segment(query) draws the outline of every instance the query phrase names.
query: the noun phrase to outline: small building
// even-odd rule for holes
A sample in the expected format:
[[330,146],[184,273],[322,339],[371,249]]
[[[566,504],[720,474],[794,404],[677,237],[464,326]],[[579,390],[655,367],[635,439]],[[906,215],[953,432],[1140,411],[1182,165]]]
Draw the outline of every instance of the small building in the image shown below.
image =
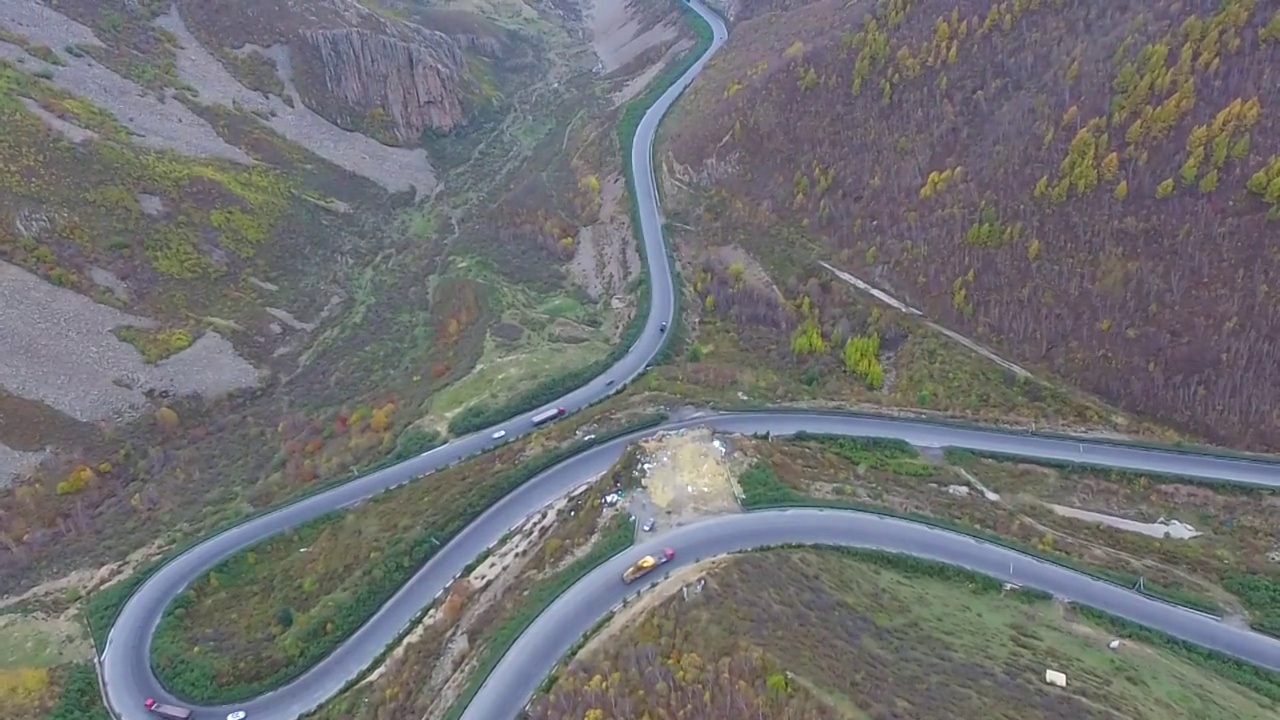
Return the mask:
[[1044,678],[1046,683],[1059,687],[1067,687],[1067,676],[1062,672],[1046,668]]

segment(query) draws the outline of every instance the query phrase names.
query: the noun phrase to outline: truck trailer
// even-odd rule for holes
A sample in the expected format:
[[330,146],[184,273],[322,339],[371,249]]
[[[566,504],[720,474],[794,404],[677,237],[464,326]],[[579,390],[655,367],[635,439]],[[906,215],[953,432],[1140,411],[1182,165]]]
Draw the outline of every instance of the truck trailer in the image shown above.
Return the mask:
[[540,425],[563,416],[566,414],[566,410],[563,406],[546,410],[532,417],[532,421],[534,425]]
[[169,720],[191,720],[193,714],[191,710],[176,706],[160,703],[150,697],[145,701],[144,706],[152,713]]
[[670,561],[676,556],[673,549],[667,548],[659,556],[647,555],[638,560],[625,570],[622,576],[623,582],[629,584],[660,566]]

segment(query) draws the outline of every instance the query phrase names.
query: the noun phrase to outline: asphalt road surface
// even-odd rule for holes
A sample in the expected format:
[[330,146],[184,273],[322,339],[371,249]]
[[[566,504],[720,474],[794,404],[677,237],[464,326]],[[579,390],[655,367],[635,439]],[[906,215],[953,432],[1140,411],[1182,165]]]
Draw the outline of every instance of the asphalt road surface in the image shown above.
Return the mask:
[[[545,678],[576,641],[625,598],[668,572],[708,557],[770,545],[796,543],[836,545],[901,552],[968,568],[1002,580],[1037,588],[1170,632],[1193,642],[1280,670],[1280,640],[1221,623],[1210,616],[1164,603],[1050,563],[966,536],[891,518],[834,510],[792,509],[723,516],[670,531],[661,538],[644,543],[602,565],[559,598],[519,638],[492,673],[463,716],[463,720],[505,720],[516,717]],[[659,553],[665,546],[677,550],[675,559],[629,586],[620,581],[621,572],[639,556]]]
[[[710,23],[715,33],[711,50],[647,112],[640,125],[632,157],[651,287],[651,313],[631,352],[604,374],[552,404],[401,463],[248,521],[209,539],[171,561],[149,578],[124,606],[101,653],[101,673],[110,710],[121,720],[154,719],[141,703],[148,697],[190,707],[161,688],[149,666],[149,646],[167,603],[218,562],[283,531],[479,453],[532,431],[531,416],[558,405],[573,413],[617,391],[644,370],[662,347],[661,324],[672,321],[675,295],[650,159],[660,118],[728,35],[722,20],[696,1],[690,5]],[[195,707],[197,720],[220,718],[237,709],[247,710],[250,720],[292,720],[320,705],[362,671],[468,563],[531,513],[612,465],[627,443],[655,429],[590,449],[541,475],[498,503],[445,547],[339,649],[286,687],[232,707]],[[737,414],[712,414],[668,424],[659,430],[706,424],[727,432],[790,434],[798,431],[901,438],[920,446],[952,446],[1198,477],[1211,481],[1280,486],[1280,467],[1264,463],[861,416],[813,413],[765,412]],[[876,540],[888,548],[964,563],[999,575],[1013,561],[1023,584],[1070,590],[1132,619],[1218,648],[1222,645],[1254,662],[1275,667],[1278,650],[1272,642],[1181,612],[1139,596],[1001,549],[943,536],[931,528],[896,521],[892,533]],[[540,620],[498,667],[502,681],[490,681],[467,717],[499,720],[485,709],[521,705],[562,648],[567,646],[625,590],[612,584],[627,559],[619,558],[593,574],[555,606],[551,619],[580,602],[583,626]],[[855,513],[793,511],[750,516],[747,520],[720,519],[683,528],[662,539],[679,547],[678,560],[783,541],[864,544],[868,529],[886,521]],[[787,518],[819,518],[798,526]],[[491,438],[498,429],[507,431],[503,440]]]

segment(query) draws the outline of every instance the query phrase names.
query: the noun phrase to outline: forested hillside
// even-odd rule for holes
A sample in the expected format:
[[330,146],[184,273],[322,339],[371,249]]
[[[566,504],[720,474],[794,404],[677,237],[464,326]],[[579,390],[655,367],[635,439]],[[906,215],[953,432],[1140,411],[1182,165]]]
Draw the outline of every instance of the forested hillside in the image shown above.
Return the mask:
[[[820,260],[872,281],[946,325],[988,343],[1020,364],[1060,376],[1125,408],[1219,442],[1258,448],[1280,449],[1280,347],[1274,265],[1280,218],[1280,133],[1274,123],[1280,50],[1280,8],[1254,0],[885,0],[876,2],[742,0],[728,7],[736,21],[730,41],[689,93],[666,130],[664,164],[692,192],[672,197],[673,209],[708,232],[727,226],[784,289],[787,313],[755,313],[785,348],[839,354],[849,334],[837,339],[832,313],[805,303],[796,282],[821,272]],[[826,343],[791,343],[816,324]]]

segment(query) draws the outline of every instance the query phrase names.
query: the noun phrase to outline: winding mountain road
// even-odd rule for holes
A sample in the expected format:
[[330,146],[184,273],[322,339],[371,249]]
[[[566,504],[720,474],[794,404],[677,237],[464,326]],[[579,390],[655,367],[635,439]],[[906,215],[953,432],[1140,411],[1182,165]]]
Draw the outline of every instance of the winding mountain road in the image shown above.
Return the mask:
[[[524,518],[582,482],[610,468],[630,441],[659,431],[706,425],[724,432],[790,434],[800,431],[899,438],[920,446],[957,447],[1196,477],[1209,481],[1280,487],[1280,466],[1246,460],[857,415],[778,411],[749,413],[711,413],[674,422],[593,447],[538,476],[488,510],[433,558],[339,649],[285,687],[232,707],[196,707],[197,720],[221,718],[234,709],[246,710],[250,720],[292,720],[314,709],[362,672],[466,565]],[[788,510],[720,518],[672,531],[661,540],[680,549],[676,564],[731,551],[785,542],[810,542],[882,548],[950,562],[1073,598],[1266,667],[1280,669],[1280,642],[1011,551],[926,526],[846,511]],[[101,676],[111,713],[122,720],[153,720],[141,703],[147,697],[191,707],[163,690],[150,668],[149,647],[162,614],[170,601],[217,563],[280,532],[452,464],[532,431],[531,413],[248,521],[210,538],[172,560],[143,583],[123,607],[101,652]],[[661,325],[672,321],[676,297],[651,163],[655,134],[663,115],[728,35],[720,18],[696,0],[689,4],[714,28],[712,48],[643,116],[631,157],[651,287],[651,311],[643,331],[627,355],[602,376],[543,409],[559,406],[575,412],[615,392],[643,371],[662,347]],[[500,720],[513,716],[566,649],[629,590],[617,578],[630,556],[612,559],[571,589],[517,641],[465,714],[471,720]],[[507,432],[502,441],[491,437],[499,429]],[[635,548],[635,554],[650,550],[650,543]]]

